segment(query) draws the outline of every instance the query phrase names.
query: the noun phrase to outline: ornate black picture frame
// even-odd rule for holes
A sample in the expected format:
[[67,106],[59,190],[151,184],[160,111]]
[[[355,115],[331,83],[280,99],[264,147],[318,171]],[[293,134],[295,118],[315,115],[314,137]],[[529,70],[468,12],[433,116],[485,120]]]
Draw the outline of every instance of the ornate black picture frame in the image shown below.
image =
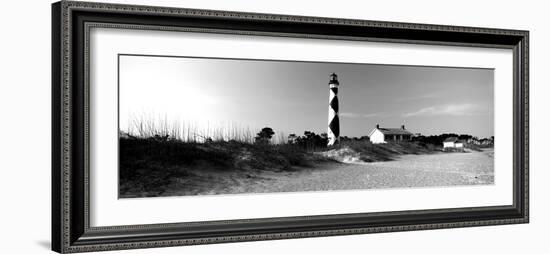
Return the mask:
[[[52,249],[57,252],[65,253],[217,243],[356,234],[523,223],[529,222],[529,180],[528,168],[529,156],[528,109],[529,31],[356,20],[249,13],[143,6],[62,1],[53,4],[52,10]],[[89,223],[90,200],[89,185],[89,136],[88,68],[86,64],[89,51],[86,33],[95,26],[172,31],[199,31],[220,33],[383,42],[431,45],[445,45],[513,49],[513,55],[513,205],[385,212],[255,219],[102,227],[91,227]]]

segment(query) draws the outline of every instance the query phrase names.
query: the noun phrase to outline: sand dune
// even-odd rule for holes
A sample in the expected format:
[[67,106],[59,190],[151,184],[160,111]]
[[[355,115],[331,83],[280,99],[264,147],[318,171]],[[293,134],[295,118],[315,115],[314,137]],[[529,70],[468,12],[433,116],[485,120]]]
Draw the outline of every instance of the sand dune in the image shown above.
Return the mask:
[[493,155],[493,149],[487,149],[482,152],[456,153],[441,153],[422,155],[404,155],[393,161],[366,163],[355,162],[351,163],[324,163],[312,168],[300,168],[294,171],[284,171],[279,172],[269,171],[226,172],[202,171],[201,175],[177,181],[161,196],[186,195],[223,194],[281,192],[318,191],[360,189],[393,188],[473,185],[494,184]]

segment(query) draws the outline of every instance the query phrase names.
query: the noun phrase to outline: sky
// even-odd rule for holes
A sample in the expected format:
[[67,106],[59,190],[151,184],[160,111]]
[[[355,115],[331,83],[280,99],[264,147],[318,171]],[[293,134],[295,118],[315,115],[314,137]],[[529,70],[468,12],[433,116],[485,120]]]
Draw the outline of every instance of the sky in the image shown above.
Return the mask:
[[341,136],[358,137],[368,135],[377,123],[382,127],[397,128],[404,124],[410,132],[431,135],[446,133],[468,134],[482,138],[494,136],[494,70],[488,69],[336,63],[198,58],[124,55],[119,55],[119,121],[121,130],[126,130],[137,118],[162,119],[169,121],[182,121],[192,124],[197,128],[212,128],[216,126],[236,126],[255,130],[264,127],[270,127],[276,132],[302,134],[306,130],[322,133],[327,132],[328,118],[329,81],[331,72],[337,73],[340,85],[338,94]]

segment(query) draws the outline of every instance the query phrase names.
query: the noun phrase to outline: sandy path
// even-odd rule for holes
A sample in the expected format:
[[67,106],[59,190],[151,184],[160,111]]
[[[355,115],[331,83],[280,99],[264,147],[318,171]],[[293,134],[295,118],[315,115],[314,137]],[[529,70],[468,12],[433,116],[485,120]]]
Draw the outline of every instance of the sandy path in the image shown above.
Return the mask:
[[[204,183],[199,189],[193,188],[185,190],[174,188],[164,195],[228,194],[247,193],[315,191],[384,188],[442,186],[471,185],[490,184],[494,183],[492,150],[486,150],[482,152],[460,153],[441,153],[425,155],[404,155],[394,161],[353,164],[327,163],[313,168],[305,168],[290,172],[257,171],[253,172],[218,172],[215,176],[211,174],[203,179]],[[198,184],[195,179],[193,184]]]
[[492,150],[483,152],[461,153],[446,153],[426,155],[405,155],[394,161],[356,164],[346,164],[334,167],[336,165],[325,165],[321,168],[309,169],[273,179],[274,181],[258,185],[254,192],[311,191],[332,190],[385,188],[441,186],[470,185],[489,184],[494,183]]

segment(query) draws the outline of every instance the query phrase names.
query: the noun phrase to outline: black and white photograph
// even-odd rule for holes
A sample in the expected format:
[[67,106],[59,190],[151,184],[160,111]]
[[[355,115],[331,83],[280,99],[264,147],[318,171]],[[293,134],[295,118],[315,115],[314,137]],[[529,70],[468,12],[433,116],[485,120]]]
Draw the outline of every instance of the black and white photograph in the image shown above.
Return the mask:
[[437,188],[494,184],[494,113],[494,68],[478,68],[293,61],[194,57],[183,56],[118,54],[119,198],[327,191],[402,188]]

